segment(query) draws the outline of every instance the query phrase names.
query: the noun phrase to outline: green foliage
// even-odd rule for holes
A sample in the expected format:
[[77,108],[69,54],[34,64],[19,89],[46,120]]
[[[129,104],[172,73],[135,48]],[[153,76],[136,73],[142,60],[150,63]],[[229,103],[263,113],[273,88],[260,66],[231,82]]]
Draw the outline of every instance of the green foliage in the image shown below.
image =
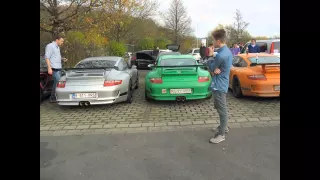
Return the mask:
[[171,41],[163,37],[158,37],[160,38],[156,38],[154,41],[154,45],[160,48],[161,49],[166,49],[166,45],[171,44]]
[[110,51],[110,55],[113,56],[117,56],[121,57],[125,55],[126,49],[125,45],[122,43],[117,42],[115,41],[111,41],[109,44]]
[[140,48],[145,50],[148,49],[153,49],[155,44],[154,45],[154,40],[150,37],[146,37],[140,41],[139,44],[139,46],[142,47]]

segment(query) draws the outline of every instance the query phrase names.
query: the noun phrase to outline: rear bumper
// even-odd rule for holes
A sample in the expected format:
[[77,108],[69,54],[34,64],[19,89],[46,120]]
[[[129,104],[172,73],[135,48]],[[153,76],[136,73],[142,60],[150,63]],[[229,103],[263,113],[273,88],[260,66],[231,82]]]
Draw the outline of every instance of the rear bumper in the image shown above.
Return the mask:
[[276,86],[280,86],[280,80],[274,80],[272,81],[251,81],[250,85],[243,86],[241,87],[242,91],[242,94],[245,96],[266,97],[279,97],[280,95],[280,90],[278,91],[273,88]]
[[[117,86],[112,87],[94,86],[80,86],[82,87],[72,86],[74,87],[58,88],[56,89],[56,93],[57,103],[60,105],[73,106],[77,106],[81,102],[88,102],[91,104],[89,105],[110,104],[125,101],[127,98],[127,94],[120,91],[120,88]],[[96,93],[96,97],[95,98],[73,99],[72,96],[73,93]]]
[[[185,83],[178,83],[173,86],[174,85],[169,86],[165,86],[157,84],[155,84],[150,87],[145,89],[146,94],[150,99],[167,101],[168,100],[176,100],[177,97],[185,97],[187,101],[188,100],[204,99],[210,97],[211,97],[212,93],[210,86],[210,82],[202,83],[196,83],[198,84],[191,86],[190,84],[189,87],[187,82]],[[170,94],[170,89],[190,89],[188,88],[192,89],[192,93],[190,94]],[[166,93],[162,93],[162,89],[166,89]]]

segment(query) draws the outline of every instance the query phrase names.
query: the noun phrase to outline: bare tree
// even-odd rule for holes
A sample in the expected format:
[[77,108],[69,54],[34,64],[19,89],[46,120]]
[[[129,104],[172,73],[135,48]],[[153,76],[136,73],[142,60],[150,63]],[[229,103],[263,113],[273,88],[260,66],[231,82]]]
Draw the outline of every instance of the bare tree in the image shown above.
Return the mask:
[[183,4],[183,0],[172,0],[172,2],[168,11],[164,15],[165,27],[169,29],[173,38],[174,39],[172,39],[174,43],[179,44],[181,37],[189,35],[192,31],[191,24],[191,20],[190,16],[188,16],[186,9]]
[[49,32],[54,36],[66,31],[72,30],[72,20],[76,19],[79,14],[88,12],[93,8],[101,5],[101,0],[40,0],[40,31]]
[[241,14],[240,10],[236,9],[236,16],[234,17],[235,21],[233,25],[235,31],[233,32],[235,33],[233,38],[235,38],[236,42],[239,42],[240,39],[243,38],[244,34],[245,31],[249,24],[249,23],[244,21],[243,19],[242,12]]

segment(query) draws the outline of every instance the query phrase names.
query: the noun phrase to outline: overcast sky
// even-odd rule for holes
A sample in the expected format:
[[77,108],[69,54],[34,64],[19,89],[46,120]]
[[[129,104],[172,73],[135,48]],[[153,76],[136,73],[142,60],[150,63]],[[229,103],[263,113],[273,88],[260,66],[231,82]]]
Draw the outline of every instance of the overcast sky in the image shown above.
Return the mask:
[[[232,24],[236,9],[239,9],[241,12],[245,21],[250,23],[247,29],[252,36],[271,36],[280,34],[280,0],[266,0],[262,1],[258,0],[183,0],[184,4],[187,9],[188,13],[192,20],[192,28],[195,30],[194,33],[197,37],[204,37],[219,24]],[[163,0],[159,1],[160,5],[159,12],[166,12],[172,0]],[[161,20],[158,16],[156,20]]]

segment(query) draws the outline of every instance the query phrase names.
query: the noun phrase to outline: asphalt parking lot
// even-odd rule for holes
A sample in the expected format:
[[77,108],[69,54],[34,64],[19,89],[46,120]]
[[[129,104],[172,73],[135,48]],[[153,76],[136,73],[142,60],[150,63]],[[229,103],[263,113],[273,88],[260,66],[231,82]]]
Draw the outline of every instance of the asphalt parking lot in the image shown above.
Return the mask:
[[[134,91],[132,104],[123,103],[99,106],[91,106],[86,108],[76,107],[61,107],[56,104],[51,104],[48,100],[44,100],[40,105],[40,135],[45,136],[50,136],[92,134],[129,133],[134,132],[176,131],[188,129],[210,128],[218,126],[218,115],[216,111],[213,107],[212,99],[194,101],[190,101],[178,103],[174,102],[146,102],[144,98],[144,80],[147,70],[139,70],[140,81],[140,85],[139,89]],[[227,98],[229,109],[229,125],[231,128],[246,127],[255,127],[276,126],[280,126],[280,98],[260,98],[246,97],[239,99],[234,98],[229,91]]]

